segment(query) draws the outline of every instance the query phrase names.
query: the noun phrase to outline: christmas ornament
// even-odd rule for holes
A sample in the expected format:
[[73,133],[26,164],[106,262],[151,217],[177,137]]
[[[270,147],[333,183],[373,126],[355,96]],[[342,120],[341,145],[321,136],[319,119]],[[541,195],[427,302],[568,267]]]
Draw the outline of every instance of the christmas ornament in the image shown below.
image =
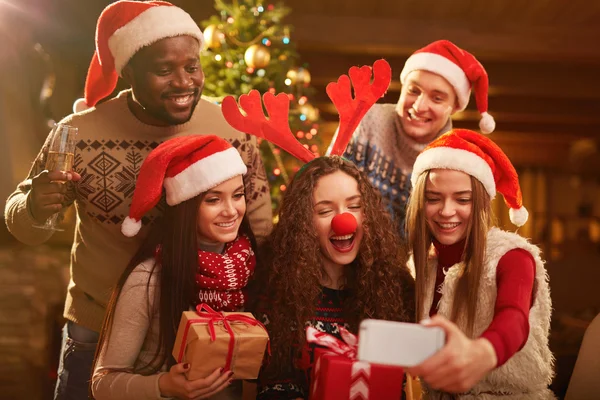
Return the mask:
[[244,59],[247,66],[254,69],[259,68],[264,68],[268,66],[270,61],[271,55],[269,49],[264,46],[258,44],[254,44],[247,49],[244,55]]
[[319,110],[313,106],[309,103],[305,103],[299,107],[299,111],[307,117],[307,120],[311,121],[315,121],[319,119]]
[[210,25],[205,28],[203,33],[204,35],[206,46],[209,49],[215,49],[221,47],[221,33],[216,25]]
[[296,84],[308,86],[311,81],[311,77],[310,73],[307,69],[299,67],[301,68],[293,68],[288,71],[286,75],[287,78],[290,79],[292,85],[296,85]]

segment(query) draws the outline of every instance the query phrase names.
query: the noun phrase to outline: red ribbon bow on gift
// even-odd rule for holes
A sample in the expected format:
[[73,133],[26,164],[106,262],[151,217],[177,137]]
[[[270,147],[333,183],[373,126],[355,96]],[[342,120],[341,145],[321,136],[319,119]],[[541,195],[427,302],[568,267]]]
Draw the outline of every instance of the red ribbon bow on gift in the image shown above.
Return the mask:
[[[351,333],[343,327],[339,327],[339,329],[342,340],[332,335],[321,332],[312,327],[306,327],[306,336],[307,342],[319,345],[325,347],[333,353],[346,357],[353,360],[350,379],[350,385],[348,395],[348,399],[369,399],[369,391],[371,368],[370,364],[365,362],[356,361],[357,349],[358,341],[356,335]],[[314,380],[312,386],[311,396],[315,396],[319,385],[320,359],[314,364]]]
[[[217,312],[205,303],[202,303],[196,306],[196,312],[200,318],[191,319],[187,321],[182,339],[182,343],[177,360],[178,363],[181,363],[185,351],[189,329],[194,323],[207,324],[211,341],[216,341],[215,323],[222,323],[230,337],[226,364],[224,368],[225,371],[230,370],[235,344],[235,335],[230,323],[242,323],[254,326],[260,326],[266,331],[264,325],[257,320],[240,314],[233,314],[225,315],[221,312]],[[270,342],[268,345],[268,352],[270,355]]]
[[339,327],[340,334],[343,340],[341,340],[334,336],[320,331],[312,327],[306,327],[306,336],[307,342],[319,345],[327,348],[333,352],[351,359],[356,359],[358,340],[356,336],[343,327]]

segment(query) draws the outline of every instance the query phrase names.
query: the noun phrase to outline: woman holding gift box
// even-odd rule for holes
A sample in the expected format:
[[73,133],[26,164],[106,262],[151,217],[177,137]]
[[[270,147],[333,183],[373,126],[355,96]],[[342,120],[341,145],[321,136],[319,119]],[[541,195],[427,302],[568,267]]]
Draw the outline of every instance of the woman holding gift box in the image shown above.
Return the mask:
[[247,299],[245,287],[255,267],[254,238],[246,217],[246,204],[243,177],[247,169],[238,152],[229,142],[213,135],[179,137],[164,142],[151,152],[142,165],[138,177],[129,215],[123,222],[122,233],[132,238],[140,230],[142,216],[159,203],[164,189],[167,203],[163,218],[151,227],[148,237],[125,271],[113,293],[102,329],[94,366],[91,390],[95,399],[157,399],[166,397],[232,399],[241,398],[241,385],[231,385],[231,372],[219,368],[206,378],[189,381],[184,374],[190,365],[174,363],[170,356],[182,312],[199,303],[206,303],[219,311],[237,311],[243,308]]
[[517,234],[503,231],[492,226],[491,199],[500,191],[509,208],[510,219],[516,226],[522,226],[528,218],[527,210],[523,207],[517,173],[509,160],[499,147],[486,137],[473,131],[457,129],[443,135],[430,144],[417,158],[412,175],[413,191],[408,207],[407,228],[412,265],[416,271],[417,317],[421,319],[432,316],[421,323],[444,328],[447,341],[445,347],[420,365],[407,370],[427,383],[430,398],[442,398],[443,392],[458,393],[455,398],[491,399],[505,396],[512,399],[547,399],[555,397],[548,388],[553,376],[553,357],[548,346],[551,306],[548,277],[538,248]]
[[[341,123],[331,157],[317,157],[295,140],[288,124],[289,98],[284,94],[265,94],[262,99],[270,119],[264,117],[260,95],[254,91],[242,96],[239,102],[245,113],[241,114],[233,98],[223,100],[223,113],[230,124],[239,130],[262,137],[279,146],[306,163],[289,184],[283,200],[277,225],[262,251],[261,269],[254,282],[261,285],[264,300],[254,311],[263,317],[271,338],[272,358],[260,378],[258,399],[308,399],[309,381],[307,374],[312,362],[313,347],[306,345],[305,326],[310,325],[321,331],[339,336],[339,326],[345,326],[356,333],[360,321],[365,318],[377,318],[401,321],[412,320],[414,308],[414,281],[405,263],[406,257],[390,218],[383,206],[380,194],[354,164],[340,157],[360,119],[386,90],[390,82],[391,70],[385,60],[378,60],[373,67],[351,68],[350,73],[356,97],[351,96],[350,78],[344,74],[337,82],[328,85],[327,92],[339,111]],[[374,76],[371,84],[371,70]]]

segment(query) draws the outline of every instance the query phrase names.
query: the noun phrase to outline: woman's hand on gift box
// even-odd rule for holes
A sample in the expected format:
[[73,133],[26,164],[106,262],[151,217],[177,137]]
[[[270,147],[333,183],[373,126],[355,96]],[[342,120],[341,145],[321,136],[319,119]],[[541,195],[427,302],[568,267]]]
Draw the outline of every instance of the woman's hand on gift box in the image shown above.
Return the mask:
[[464,334],[456,324],[441,316],[437,315],[420,323],[429,326],[437,326],[443,328],[446,334],[446,343],[444,347],[419,365],[409,368],[405,371],[413,376],[418,376],[434,389],[452,393],[460,393],[468,391],[482,379],[485,375],[497,366],[497,357],[494,349],[489,341],[483,338],[471,339]]
[[180,399],[206,399],[221,391],[231,383],[231,379],[233,372],[229,371],[223,372],[222,368],[216,369],[212,374],[205,378],[201,378],[194,380],[188,380],[185,375],[186,371],[190,368],[188,363],[181,363],[172,366],[169,372],[161,375],[159,379],[159,389],[162,396],[167,397],[174,397]]

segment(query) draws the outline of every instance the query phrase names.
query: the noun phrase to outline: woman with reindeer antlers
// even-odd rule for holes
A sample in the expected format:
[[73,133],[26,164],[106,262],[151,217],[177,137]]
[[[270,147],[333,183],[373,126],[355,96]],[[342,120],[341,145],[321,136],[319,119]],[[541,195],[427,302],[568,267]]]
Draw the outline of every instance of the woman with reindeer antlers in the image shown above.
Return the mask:
[[[289,184],[279,214],[279,222],[261,252],[262,258],[256,281],[262,288],[261,302],[254,312],[263,317],[271,338],[272,358],[260,377],[258,399],[287,399],[308,398],[308,370],[312,361],[312,348],[305,344],[305,326],[310,325],[320,331],[339,336],[340,325],[356,333],[361,319],[376,318],[401,321],[411,321],[414,311],[414,281],[406,266],[406,255],[398,240],[389,215],[384,209],[380,195],[355,165],[340,156],[357,124],[368,110],[387,90],[391,77],[391,69],[383,59],[373,65],[373,84],[369,66],[351,68],[348,76],[342,75],[337,82],[327,85],[327,93],[340,113],[340,129],[330,157],[317,157],[296,141],[288,125],[289,100],[285,94],[264,94],[263,101],[270,119],[265,118],[259,94],[255,91],[240,97],[239,102],[246,115],[241,114],[234,99],[230,97],[223,100],[223,112],[228,122],[238,130],[259,136],[274,143],[306,163]],[[351,94],[351,81],[354,87],[355,99]]]

